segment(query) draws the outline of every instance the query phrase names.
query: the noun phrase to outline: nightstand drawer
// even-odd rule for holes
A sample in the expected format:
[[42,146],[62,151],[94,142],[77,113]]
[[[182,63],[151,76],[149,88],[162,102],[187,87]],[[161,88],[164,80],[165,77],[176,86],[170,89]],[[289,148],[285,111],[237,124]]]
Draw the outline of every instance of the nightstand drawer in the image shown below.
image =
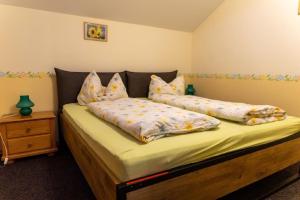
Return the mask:
[[28,136],[43,134],[51,132],[50,131],[50,124],[48,119],[44,119],[46,120],[40,120],[28,121],[24,122],[10,123],[6,125],[7,138],[14,138]]
[[48,135],[41,135],[29,137],[20,138],[10,139],[6,142],[8,142],[8,150],[10,154],[13,154],[26,152],[38,150],[43,149],[51,148],[51,134],[46,134]]

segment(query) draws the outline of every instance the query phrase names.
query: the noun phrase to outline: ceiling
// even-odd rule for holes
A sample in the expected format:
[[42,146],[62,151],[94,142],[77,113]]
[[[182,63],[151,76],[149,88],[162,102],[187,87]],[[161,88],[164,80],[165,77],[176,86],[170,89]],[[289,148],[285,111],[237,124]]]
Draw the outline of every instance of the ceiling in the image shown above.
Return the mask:
[[0,0],[0,3],[18,6],[57,12],[89,17],[106,19],[131,23],[152,26],[189,32],[194,31],[224,0]]

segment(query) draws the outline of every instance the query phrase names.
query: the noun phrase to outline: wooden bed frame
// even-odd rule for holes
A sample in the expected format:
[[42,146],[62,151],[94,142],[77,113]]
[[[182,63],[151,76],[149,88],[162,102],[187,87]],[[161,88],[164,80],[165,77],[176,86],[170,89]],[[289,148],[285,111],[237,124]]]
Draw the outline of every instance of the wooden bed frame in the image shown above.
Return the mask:
[[183,166],[149,176],[125,182],[119,180],[81,137],[72,126],[65,117],[61,113],[61,126],[65,140],[74,157],[85,177],[97,199],[102,200],[140,200],[164,200],[169,199],[173,200],[208,199],[217,199],[250,184],[269,176],[299,162],[300,160],[300,132],[292,136],[281,140],[257,147],[237,151],[196,163]]

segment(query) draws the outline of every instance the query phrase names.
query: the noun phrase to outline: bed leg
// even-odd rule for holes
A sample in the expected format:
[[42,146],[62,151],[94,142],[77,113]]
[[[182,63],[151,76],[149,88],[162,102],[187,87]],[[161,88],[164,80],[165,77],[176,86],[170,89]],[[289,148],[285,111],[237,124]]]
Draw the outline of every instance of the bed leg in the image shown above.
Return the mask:
[[116,194],[117,192],[116,196],[117,198],[115,199],[120,200],[127,200],[127,197],[125,189],[126,188],[125,185],[121,184],[119,184],[118,186],[117,184],[116,190]]

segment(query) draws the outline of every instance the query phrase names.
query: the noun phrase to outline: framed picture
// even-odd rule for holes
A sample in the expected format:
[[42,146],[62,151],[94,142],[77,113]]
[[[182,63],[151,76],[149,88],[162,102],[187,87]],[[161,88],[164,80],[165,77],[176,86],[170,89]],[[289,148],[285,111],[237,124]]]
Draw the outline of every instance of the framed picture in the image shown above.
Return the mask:
[[92,23],[84,22],[84,39],[87,40],[91,40],[107,42],[107,25],[98,24]]

